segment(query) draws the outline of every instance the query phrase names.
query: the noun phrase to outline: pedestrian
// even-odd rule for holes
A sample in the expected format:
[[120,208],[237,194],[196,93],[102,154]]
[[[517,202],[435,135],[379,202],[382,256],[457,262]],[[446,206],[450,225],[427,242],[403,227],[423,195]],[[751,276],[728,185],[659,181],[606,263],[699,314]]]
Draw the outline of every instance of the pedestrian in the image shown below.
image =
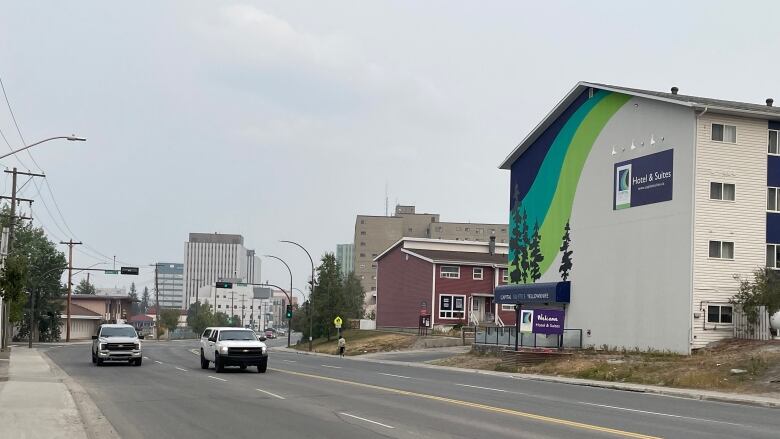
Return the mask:
[[346,345],[346,342],[342,334],[339,338],[338,341],[338,348],[340,357],[344,357]]

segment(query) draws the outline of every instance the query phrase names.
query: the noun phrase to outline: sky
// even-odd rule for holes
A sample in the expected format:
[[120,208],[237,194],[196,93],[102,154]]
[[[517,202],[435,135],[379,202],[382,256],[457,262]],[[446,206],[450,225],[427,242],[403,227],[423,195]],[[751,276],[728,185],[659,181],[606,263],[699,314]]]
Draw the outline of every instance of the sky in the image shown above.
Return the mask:
[[[384,215],[387,189],[389,204],[415,204],[419,212],[440,213],[443,221],[508,222],[508,174],[497,166],[573,86],[581,80],[666,91],[677,85],[681,93],[764,104],[766,97],[780,98],[778,2],[472,1],[137,1],[121,3],[98,1],[33,1],[0,3],[0,74],[20,130],[27,142],[74,133],[89,138],[85,143],[50,141],[24,153],[0,161],[0,166],[45,172],[48,181],[26,182],[19,196],[33,199],[34,224],[44,226],[53,242],[72,238],[85,242],[74,251],[74,265],[110,268],[111,264],[141,266],[139,277],[96,275],[91,280],[99,287],[153,285],[153,262],[183,262],[183,248],[189,232],[242,233],[246,247],[284,258],[292,267],[295,286],[304,290],[311,266],[299,249],[277,242],[282,239],[298,240],[316,257],[352,241],[356,214]],[[0,95],[0,129],[14,149],[23,145],[4,99]],[[290,276],[278,261],[264,260],[262,279],[286,286]],[[0,176],[0,192],[10,196],[10,176]]]

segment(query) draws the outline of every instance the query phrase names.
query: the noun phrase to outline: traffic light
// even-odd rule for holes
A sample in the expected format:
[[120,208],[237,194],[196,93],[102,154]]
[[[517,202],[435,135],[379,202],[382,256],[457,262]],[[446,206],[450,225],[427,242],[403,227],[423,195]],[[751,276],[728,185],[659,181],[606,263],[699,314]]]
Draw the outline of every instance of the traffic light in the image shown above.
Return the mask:
[[287,319],[291,319],[293,315],[292,305],[288,304],[287,306],[286,304],[286,317]]
[[216,288],[231,289],[232,289],[233,285],[232,282],[228,282],[220,281],[221,282],[216,282]]

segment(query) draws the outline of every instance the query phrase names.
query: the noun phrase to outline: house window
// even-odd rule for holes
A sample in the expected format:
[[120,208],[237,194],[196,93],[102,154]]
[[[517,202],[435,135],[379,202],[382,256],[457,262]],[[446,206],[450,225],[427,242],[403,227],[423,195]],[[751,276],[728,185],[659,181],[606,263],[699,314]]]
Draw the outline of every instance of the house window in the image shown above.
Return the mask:
[[735,201],[735,185],[733,184],[717,182],[710,182],[710,199],[714,200]]
[[460,279],[460,267],[454,266],[440,266],[440,277],[445,278]]
[[483,268],[479,267],[475,267],[474,269],[473,267],[473,279],[476,280],[482,280],[483,278]]
[[707,323],[724,324],[733,324],[732,315],[733,307],[730,305],[707,305]]
[[780,268],[780,244],[766,244],[766,266],[769,268],[776,269]]
[[768,135],[768,153],[774,155],[780,154],[780,149],[778,143],[778,138],[780,131],[776,130],[769,130]]
[[780,195],[780,189],[773,187],[767,187],[767,211],[780,211],[780,205],[778,202],[778,195]]
[[717,124],[712,124],[712,135],[711,139],[714,141],[718,141],[728,143],[736,143],[736,126],[731,125]]
[[725,241],[709,241],[709,257],[716,259],[727,259],[731,260],[734,259],[734,243]]
[[502,275],[502,280],[504,283],[508,283],[509,281],[509,274],[508,269],[503,269],[502,271],[503,277]]
[[501,306],[501,310],[504,311],[515,311],[515,305],[511,304],[502,304]]
[[465,295],[441,295],[439,299],[440,300],[439,309],[439,318],[444,319],[463,319],[465,315]]

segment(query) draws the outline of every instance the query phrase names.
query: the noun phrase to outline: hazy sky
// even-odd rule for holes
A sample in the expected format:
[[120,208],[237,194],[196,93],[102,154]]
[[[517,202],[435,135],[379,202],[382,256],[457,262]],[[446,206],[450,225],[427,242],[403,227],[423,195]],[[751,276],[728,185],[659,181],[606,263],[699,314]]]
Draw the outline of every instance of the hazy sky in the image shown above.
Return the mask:
[[[307,1],[246,2],[190,1],[92,1],[3,1],[0,7],[0,74],[26,141],[73,133],[88,137],[88,143],[51,142],[31,150],[54,192],[56,205],[44,183],[25,185],[20,196],[36,199],[34,215],[56,241],[72,237],[88,243],[75,254],[75,265],[90,265],[114,255],[123,262],[145,266],[140,277],[96,276],[97,286],[152,283],[151,262],[183,260],[183,245],[189,232],[242,233],[248,247],[288,259],[294,271],[296,286],[303,289],[310,266],[303,252],[276,242],[280,239],[298,240],[317,256],[353,239],[355,214],[384,214],[386,183],[391,203],[416,204],[419,211],[440,213],[443,221],[507,222],[509,172],[496,169],[505,156],[580,79],[665,91],[676,84],[682,93],[761,103],[768,97],[780,98],[778,48],[780,6],[779,2],[605,2]],[[15,148],[22,144],[0,94],[0,128]],[[263,279],[284,285],[290,280],[276,260],[264,261]],[[1,164],[37,170],[28,155]],[[3,176],[0,190],[9,195],[11,178]]]

